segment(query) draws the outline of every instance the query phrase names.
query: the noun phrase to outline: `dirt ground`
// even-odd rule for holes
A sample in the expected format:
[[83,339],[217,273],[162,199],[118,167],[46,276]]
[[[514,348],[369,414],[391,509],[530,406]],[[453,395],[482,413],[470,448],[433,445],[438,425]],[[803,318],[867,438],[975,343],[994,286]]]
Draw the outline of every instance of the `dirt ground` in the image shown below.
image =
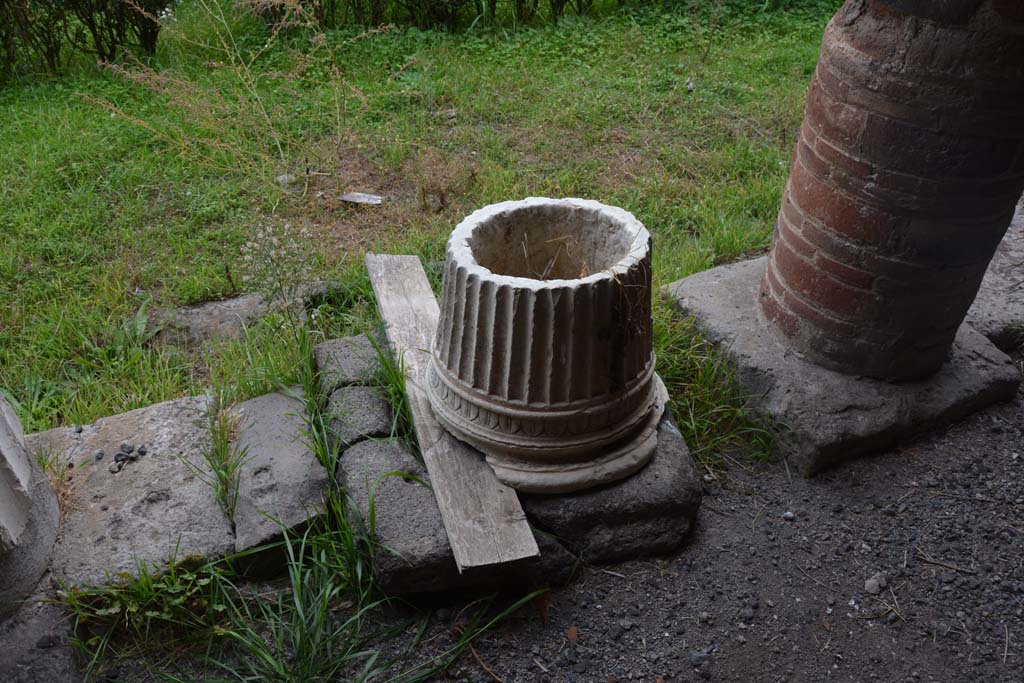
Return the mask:
[[[1001,404],[892,451],[848,463],[809,480],[788,473],[784,462],[754,464],[740,456],[726,459],[723,469],[705,478],[706,492],[694,534],[682,549],[670,557],[582,569],[575,582],[550,592],[479,638],[441,680],[474,683],[596,683],[704,681],[759,683],[830,681],[932,683],[1024,683],[1024,389],[1013,402]],[[433,604],[433,617],[412,660],[423,660],[452,646],[469,610],[465,596]],[[34,647],[50,664],[21,672],[14,680],[81,680],[67,648],[40,641]],[[158,680],[144,667],[128,661],[99,678],[108,681]],[[206,680],[202,667],[180,660],[182,680]],[[384,647],[409,646],[414,627],[407,638],[391,638]],[[396,621],[422,614],[404,609],[388,613]]]
[[[695,534],[685,548],[669,558],[585,569],[575,583],[551,593],[547,604],[525,608],[493,632],[484,635],[448,675],[451,680],[523,682],[722,681],[739,682],[868,681],[1021,683],[1024,679],[1024,391],[1017,398],[892,451],[850,463],[809,480],[787,473],[784,463],[754,464],[734,458],[708,483]],[[459,606],[441,608],[427,642],[440,649],[451,641],[450,624],[459,617]]]

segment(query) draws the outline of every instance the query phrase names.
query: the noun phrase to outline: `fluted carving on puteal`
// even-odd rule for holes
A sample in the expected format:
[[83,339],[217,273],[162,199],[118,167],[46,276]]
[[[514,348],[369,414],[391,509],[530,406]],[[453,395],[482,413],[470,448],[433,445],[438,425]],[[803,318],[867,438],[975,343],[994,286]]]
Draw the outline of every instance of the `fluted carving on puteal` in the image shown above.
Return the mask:
[[427,392],[439,420],[449,431],[483,451],[500,477],[517,488],[534,491],[575,490],[626,476],[645,464],[653,452],[653,432],[664,406],[663,387],[655,375],[651,314],[651,243],[649,233],[635,217],[621,209],[586,200],[534,198],[489,206],[470,215],[452,233],[446,255],[440,317]]

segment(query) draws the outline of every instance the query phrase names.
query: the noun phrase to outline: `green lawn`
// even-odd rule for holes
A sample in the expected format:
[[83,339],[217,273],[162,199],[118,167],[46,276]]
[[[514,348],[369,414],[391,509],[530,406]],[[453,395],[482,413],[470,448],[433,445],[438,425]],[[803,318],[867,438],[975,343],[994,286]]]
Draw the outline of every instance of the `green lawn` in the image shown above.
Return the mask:
[[[292,336],[277,334],[279,319],[255,327],[246,340],[206,350],[170,348],[149,343],[144,317],[157,310],[228,296],[243,285],[242,247],[258,226],[300,226],[311,232],[298,261],[313,265],[309,275],[346,282],[347,291],[318,316],[314,334],[331,336],[367,327],[375,317],[360,259],[369,250],[411,251],[429,261],[441,259],[446,234],[463,215],[486,203],[532,195],[583,196],[626,207],[653,233],[657,285],[767,247],[823,25],[839,2],[799,1],[788,11],[763,11],[758,2],[725,2],[716,21],[708,9],[615,10],[593,19],[568,18],[553,27],[475,30],[457,35],[398,28],[374,34],[296,32],[275,36],[247,16],[221,13],[199,0],[183,3],[163,34],[151,73],[79,67],[61,78],[0,88],[0,375],[0,389],[14,401],[28,431],[79,422],[206,389],[213,380],[239,383],[238,396],[256,393],[283,377],[297,352]],[[666,329],[659,358],[681,394],[693,369],[671,355],[680,335]],[[383,193],[382,208],[347,207],[331,199],[346,189]],[[274,179],[286,172],[298,177],[295,187],[285,193]],[[248,288],[275,286],[249,280]]]

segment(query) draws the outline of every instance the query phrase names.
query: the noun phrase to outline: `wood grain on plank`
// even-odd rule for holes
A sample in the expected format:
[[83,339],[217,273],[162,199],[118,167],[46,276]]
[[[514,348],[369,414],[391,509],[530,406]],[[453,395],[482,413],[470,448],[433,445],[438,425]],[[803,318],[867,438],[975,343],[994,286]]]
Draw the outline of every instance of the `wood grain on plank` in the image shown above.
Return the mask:
[[406,375],[406,390],[411,406],[414,427],[433,489],[459,570],[508,562],[539,555],[539,550],[515,491],[501,483],[476,449],[454,438],[440,426],[433,414],[425,389],[431,344],[439,318],[439,307],[418,257],[366,254],[366,264],[391,346],[397,358],[402,359]]

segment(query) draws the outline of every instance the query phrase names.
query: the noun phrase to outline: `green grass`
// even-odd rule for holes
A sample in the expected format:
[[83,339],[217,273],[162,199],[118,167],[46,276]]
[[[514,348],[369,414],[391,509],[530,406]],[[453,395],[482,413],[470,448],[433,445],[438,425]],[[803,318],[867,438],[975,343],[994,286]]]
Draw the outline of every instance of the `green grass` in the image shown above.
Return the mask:
[[[80,70],[63,78],[0,90],[0,154],[7,162],[0,173],[0,389],[13,399],[28,431],[76,423],[205,389],[229,377],[242,398],[273,388],[300,356],[292,335],[262,322],[245,339],[202,352],[154,345],[137,322],[159,310],[225,296],[242,286],[245,246],[259,225],[289,223],[309,231],[308,274],[344,282],[349,292],[320,306],[310,332],[321,337],[360,331],[376,320],[361,257],[368,250],[417,253],[427,262],[441,259],[446,234],[464,214],[486,203],[529,195],[586,196],[628,208],[642,220],[654,236],[656,286],[767,247],[823,25],[837,2],[793,2],[791,11],[761,12],[760,3],[725,2],[714,33],[708,8],[623,11],[536,28],[481,30],[455,35],[398,29],[367,37],[337,31],[320,40],[301,32],[279,38],[265,49],[265,30],[241,14],[214,23],[198,0],[181,6],[149,74],[133,81],[110,70]],[[328,199],[345,188],[381,192],[387,203],[376,209],[350,208]],[[300,177],[300,192],[285,193],[273,179],[285,171]],[[217,47],[231,40],[239,58]],[[664,363],[672,362],[670,349],[659,349]]]
[[423,634],[431,614],[406,607],[406,616],[396,625],[380,618],[379,607],[396,601],[374,591],[368,550],[372,550],[372,499],[370,520],[348,520],[348,504],[336,495],[329,497],[326,516],[300,536],[285,532],[281,545],[287,558],[287,574],[281,581],[252,585],[234,571],[233,564],[241,555],[212,563],[170,559],[165,570],[140,565],[135,573],[111,578],[110,585],[93,588],[69,588],[59,594],[75,621],[73,644],[84,656],[87,676],[101,679],[112,664],[125,659],[148,669],[161,680],[246,681],[279,681],[283,683],[342,680],[355,683],[372,680],[405,683],[432,680],[458,659],[471,642],[544,591],[536,591],[501,604],[486,600],[466,606],[468,616],[449,646],[426,653],[417,652],[418,635],[396,654],[385,643],[411,631]]

